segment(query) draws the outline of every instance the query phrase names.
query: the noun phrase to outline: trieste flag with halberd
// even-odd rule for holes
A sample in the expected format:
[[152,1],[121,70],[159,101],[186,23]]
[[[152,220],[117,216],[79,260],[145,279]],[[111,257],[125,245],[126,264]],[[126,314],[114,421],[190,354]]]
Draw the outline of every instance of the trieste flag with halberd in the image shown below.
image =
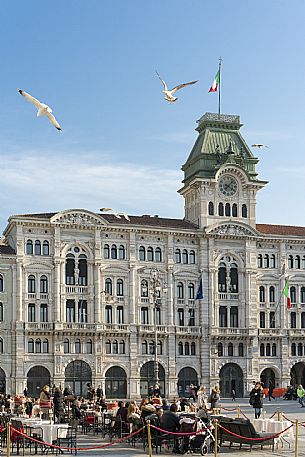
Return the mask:
[[220,78],[220,70],[218,70],[218,71],[213,82],[211,88],[210,86],[209,92],[217,92]]
[[287,304],[287,308],[288,310],[291,309],[291,302],[289,286],[288,279],[285,279],[285,285],[283,291],[283,293],[286,298]]

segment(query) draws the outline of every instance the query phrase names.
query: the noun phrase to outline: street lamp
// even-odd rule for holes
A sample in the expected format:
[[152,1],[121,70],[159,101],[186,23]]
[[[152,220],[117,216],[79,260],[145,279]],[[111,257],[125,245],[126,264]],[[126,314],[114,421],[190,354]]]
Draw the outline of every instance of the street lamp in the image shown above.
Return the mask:
[[161,303],[161,290],[165,294],[167,291],[167,285],[166,281],[162,281],[159,270],[156,268],[150,269],[149,287],[149,291],[150,303],[153,304],[154,320],[154,340],[155,338],[154,347],[154,376],[155,384],[159,384],[159,377],[158,356],[157,352],[158,344],[158,329],[157,310],[160,309],[159,306]]

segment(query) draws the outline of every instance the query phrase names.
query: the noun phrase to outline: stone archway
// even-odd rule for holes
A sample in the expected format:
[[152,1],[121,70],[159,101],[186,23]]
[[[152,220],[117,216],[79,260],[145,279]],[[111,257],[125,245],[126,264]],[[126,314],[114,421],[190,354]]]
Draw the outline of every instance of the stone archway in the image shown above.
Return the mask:
[[0,370],[0,394],[5,394],[6,392],[6,376],[4,371],[1,367]]
[[180,397],[184,396],[189,397],[189,390],[190,384],[195,384],[193,385],[198,386],[198,377],[197,373],[195,369],[191,367],[186,367],[182,369],[181,369],[178,375],[178,379],[177,388],[178,396]]
[[[142,366],[140,372],[140,393],[141,397],[149,396],[149,391],[151,386],[155,385],[155,364],[153,361],[149,361]],[[165,371],[162,365],[159,362],[158,365],[159,385],[162,397],[166,396],[165,385]]]
[[295,387],[300,384],[303,384],[301,385],[305,386],[305,364],[302,362],[298,362],[300,363],[297,363],[292,367],[290,372],[291,378],[291,385]]
[[67,366],[65,370],[65,386],[69,386],[74,394],[78,396],[87,396],[88,388],[87,384],[92,385],[92,371],[88,363],[80,360],[71,361]]
[[113,366],[106,371],[105,378],[105,390],[106,398],[117,399],[127,399],[127,378],[126,373],[123,368],[117,366]]
[[271,368],[267,368],[263,370],[260,376],[260,379],[263,387],[265,388],[269,388],[269,387],[273,388],[276,387],[276,376],[274,370]]
[[42,366],[35,366],[30,369],[27,374],[27,387],[28,395],[34,398],[39,397],[40,391],[45,385],[49,385],[50,387],[50,373],[48,369]]
[[220,380],[220,384],[221,396],[225,398],[231,397],[232,393],[232,390],[235,390],[236,396],[238,398],[242,398],[244,395],[244,377],[243,372],[239,365],[232,363],[228,363],[221,368],[219,376]]

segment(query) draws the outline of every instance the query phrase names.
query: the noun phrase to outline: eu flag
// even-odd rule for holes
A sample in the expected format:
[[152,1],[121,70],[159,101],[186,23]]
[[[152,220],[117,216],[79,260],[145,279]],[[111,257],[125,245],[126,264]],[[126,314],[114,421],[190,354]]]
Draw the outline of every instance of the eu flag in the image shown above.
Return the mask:
[[203,290],[202,279],[200,279],[200,281],[196,296],[196,300],[204,299],[203,298]]

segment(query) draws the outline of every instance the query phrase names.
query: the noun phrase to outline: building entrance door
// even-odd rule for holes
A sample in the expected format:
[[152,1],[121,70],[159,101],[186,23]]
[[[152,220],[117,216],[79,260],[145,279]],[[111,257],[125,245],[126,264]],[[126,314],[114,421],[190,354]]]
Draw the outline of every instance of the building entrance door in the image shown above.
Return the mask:
[[232,394],[232,390],[234,390],[237,398],[242,398],[244,394],[243,383],[243,373],[240,367],[236,364],[227,364],[222,367],[220,371],[220,384],[221,396],[225,398],[229,398]]

